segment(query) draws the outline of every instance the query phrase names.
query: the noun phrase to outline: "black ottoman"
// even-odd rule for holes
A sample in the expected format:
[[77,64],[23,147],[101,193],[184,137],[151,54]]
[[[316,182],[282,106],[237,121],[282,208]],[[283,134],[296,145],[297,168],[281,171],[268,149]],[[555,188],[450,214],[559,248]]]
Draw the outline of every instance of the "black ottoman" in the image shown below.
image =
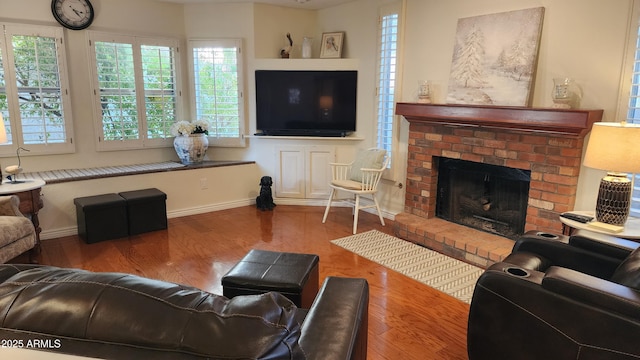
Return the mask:
[[230,298],[241,295],[251,295],[265,293],[271,291],[279,292],[288,298],[300,308],[310,308],[313,301],[318,291],[319,282],[318,267],[319,258],[317,255],[292,253],[275,252],[259,250],[252,250],[222,278],[223,296]]
[[118,193],[126,200],[127,205],[128,223],[128,229],[129,235],[134,235],[158,230],[167,229],[166,201],[167,197],[165,193],[155,188],[123,192]]
[[128,237],[128,227],[127,220],[126,203],[125,199],[115,193],[92,196],[75,198],[74,203],[76,207],[78,234],[87,243],[93,243],[101,241],[125,237]]

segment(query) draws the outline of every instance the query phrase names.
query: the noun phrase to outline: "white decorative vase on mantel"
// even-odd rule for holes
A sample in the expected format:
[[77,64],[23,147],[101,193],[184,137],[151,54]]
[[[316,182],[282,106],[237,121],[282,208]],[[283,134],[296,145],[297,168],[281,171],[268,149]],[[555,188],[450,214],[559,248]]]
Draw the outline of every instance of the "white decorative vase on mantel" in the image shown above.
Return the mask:
[[208,146],[208,139],[206,134],[202,133],[195,134],[176,136],[174,140],[174,148],[182,164],[189,165],[203,162]]

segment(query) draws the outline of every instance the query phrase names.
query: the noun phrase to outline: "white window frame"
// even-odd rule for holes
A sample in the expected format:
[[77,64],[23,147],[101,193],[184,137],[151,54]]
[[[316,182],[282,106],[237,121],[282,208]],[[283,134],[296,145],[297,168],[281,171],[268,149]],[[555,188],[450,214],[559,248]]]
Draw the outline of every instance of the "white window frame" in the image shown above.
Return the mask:
[[199,120],[205,120],[211,123],[208,138],[209,142],[209,146],[220,147],[246,147],[245,132],[245,107],[246,107],[244,95],[244,69],[242,49],[242,39],[189,39],[187,47],[188,48],[189,70],[189,83],[191,95],[191,113],[194,118],[198,116],[197,103],[197,97],[195,81],[195,74],[194,49],[203,47],[210,48],[236,49],[237,86],[238,122],[237,137],[227,137],[221,136],[215,131],[216,125],[216,119],[196,119]]
[[[632,83],[634,84],[634,76],[639,79],[635,84],[640,85],[640,72],[634,72],[634,67],[636,66],[636,62],[640,62],[640,47],[637,42],[640,41],[640,0],[633,0],[630,6],[625,56],[623,63],[620,89],[618,105],[615,119],[625,119],[630,122],[640,123],[640,119],[628,119],[629,109],[631,105],[630,99]],[[640,174],[631,174],[630,177],[635,178],[634,187],[632,194],[631,211],[630,216],[635,217],[640,217]],[[638,54],[638,60],[635,59]]]
[[[402,155],[400,149],[400,124],[401,116],[395,114],[395,105],[401,97],[401,82],[402,66],[401,51],[403,40],[403,1],[398,1],[380,7],[378,12],[377,53],[376,67],[375,71],[376,77],[376,97],[374,101],[376,121],[375,132],[376,146],[380,148],[384,148],[379,133],[381,124],[379,122],[384,115],[382,112],[391,110],[394,115],[386,118],[385,121],[390,121],[391,123],[392,134],[391,148],[390,152],[391,160],[389,167],[383,174],[384,179],[395,181],[402,178]],[[395,61],[393,75],[393,105],[391,109],[385,106],[380,100],[380,95],[384,90],[380,88],[381,78],[381,72],[382,60],[381,56],[382,50],[382,31],[383,17],[390,15],[398,15],[398,22]]]
[[[60,27],[0,23],[0,27],[3,31],[0,37],[0,48],[5,79],[5,90],[7,98],[7,109],[0,109],[5,120],[11,128],[11,143],[0,145],[0,155],[7,155],[14,156],[20,146],[30,151],[20,153],[25,156],[35,155],[73,153],[75,149],[73,138],[73,126],[66,56],[63,38],[63,31]],[[14,65],[15,59],[13,50],[12,39],[13,35],[21,35],[54,38],[56,45],[56,53],[57,59],[60,97],[63,116],[64,140],[60,142],[44,142],[40,144],[24,143],[22,126],[23,120],[21,116],[16,74]]]
[[[94,112],[96,123],[95,129],[97,140],[97,151],[109,151],[154,148],[172,147],[174,137],[169,132],[165,138],[147,139],[147,123],[144,86],[142,68],[141,47],[145,45],[152,46],[166,46],[175,49],[173,58],[174,62],[175,96],[175,121],[181,120],[183,116],[182,84],[181,80],[180,41],[174,38],[164,37],[149,37],[93,31],[88,31],[87,35],[89,46],[90,70],[91,68]],[[103,116],[100,95],[100,87],[98,78],[95,41],[133,44],[133,57],[135,72],[135,88],[137,109],[143,109],[138,112],[138,139],[116,140],[104,140]]]

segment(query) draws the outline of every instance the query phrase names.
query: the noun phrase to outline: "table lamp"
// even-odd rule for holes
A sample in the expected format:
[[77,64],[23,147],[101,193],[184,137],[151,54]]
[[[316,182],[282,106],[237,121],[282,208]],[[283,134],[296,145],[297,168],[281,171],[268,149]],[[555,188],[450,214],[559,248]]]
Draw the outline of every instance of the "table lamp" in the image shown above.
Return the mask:
[[596,205],[596,221],[616,226],[623,226],[629,215],[633,182],[627,177],[627,173],[640,173],[640,125],[634,124],[607,122],[597,122],[593,125],[584,160],[584,165],[588,167],[607,171],[607,175],[601,180]]
[[[0,115],[0,144],[8,143],[7,142],[7,136],[3,117],[1,112]],[[0,185],[2,182],[2,177],[3,179],[1,168],[0,166]]]

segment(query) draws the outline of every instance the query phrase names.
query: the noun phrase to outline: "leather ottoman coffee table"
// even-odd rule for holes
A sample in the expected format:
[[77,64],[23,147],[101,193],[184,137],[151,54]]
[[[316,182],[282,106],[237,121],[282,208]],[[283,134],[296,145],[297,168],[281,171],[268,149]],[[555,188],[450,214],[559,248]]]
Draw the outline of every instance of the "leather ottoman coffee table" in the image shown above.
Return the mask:
[[252,250],[226,274],[222,277],[223,295],[229,298],[241,295],[251,295],[265,293],[271,291],[279,292],[288,298],[300,308],[310,308],[313,301],[318,291],[319,281],[318,268],[319,256],[310,254],[289,253],[258,250]]

